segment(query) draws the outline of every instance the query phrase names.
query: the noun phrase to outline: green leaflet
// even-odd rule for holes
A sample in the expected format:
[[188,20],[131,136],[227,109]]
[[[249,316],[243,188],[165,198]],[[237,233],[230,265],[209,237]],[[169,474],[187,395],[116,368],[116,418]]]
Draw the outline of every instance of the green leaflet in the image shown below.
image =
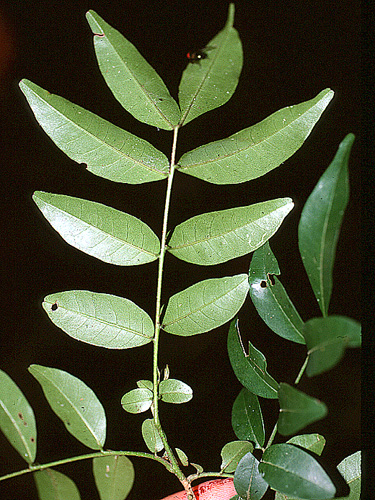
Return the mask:
[[263,475],[264,480],[274,489],[291,497],[319,500],[329,499],[334,497],[336,489],[330,478],[316,459],[305,451],[291,444],[275,444],[266,449],[259,465],[259,470]]
[[165,179],[168,173],[169,163],[167,157],[146,141],[129,133],[87,110],[59,96],[52,94],[24,78],[19,85],[35,115],[36,119],[44,130],[59,148],[69,157],[79,163],[87,164],[87,170],[98,176],[117,182],[137,184]]
[[73,338],[90,344],[111,349],[127,349],[147,344],[152,340],[154,333],[154,325],[148,314],[134,303],[127,299],[112,295],[81,290],[74,290],[51,294],[44,299],[43,307],[52,322]]
[[128,392],[123,396],[121,400],[121,404],[124,410],[130,413],[136,414],[141,413],[147,411],[151,407],[153,399],[153,392],[146,388],[138,388]]
[[94,42],[96,54],[100,70],[108,86],[121,105],[138,120],[152,126],[171,131],[178,123],[180,119],[180,111],[177,104],[170,94],[162,79],[131,43],[121,34],[109,25],[94,11],[90,10],[86,16],[94,35]]
[[332,277],[336,249],[340,228],[349,197],[348,164],[350,152],[355,138],[354,134],[348,134],[341,143],[332,162],[320,179],[306,202],[301,215],[298,231],[299,249],[309,280],[323,315],[327,315],[333,286]]
[[100,496],[100,500],[125,500],[132,488],[135,476],[134,468],[130,460],[125,456],[106,456],[93,459],[93,472],[97,488]]
[[183,382],[175,379],[168,379],[166,380],[162,380],[159,385],[159,395],[162,401],[170,403],[178,404],[187,402],[191,400],[193,396],[193,391],[190,386]]
[[289,297],[282,284],[275,275],[280,275],[280,270],[276,259],[268,242],[254,252],[251,262],[249,271],[250,297],[257,311],[267,326],[280,336],[296,343],[304,344],[303,328],[304,324],[298,312]]
[[230,473],[235,471],[237,467],[239,462],[246,453],[252,452],[254,448],[253,444],[246,441],[233,441],[228,443],[222,448],[221,452],[222,462],[220,467],[220,471],[223,472]]
[[268,484],[263,478],[258,469],[259,461],[249,452],[240,460],[234,476],[234,485],[237,492],[240,495],[241,499],[256,500],[260,500],[266,492],[268,488]]
[[314,376],[324,372],[334,367],[340,360],[344,353],[345,347],[360,347],[361,343],[361,325],[356,321],[348,317],[336,315],[320,318],[313,318],[306,322],[304,326],[304,334],[309,357],[306,372],[309,377]]
[[95,394],[86,384],[76,377],[62,370],[57,369],[34,364],[29,366],[29,371],[40,384],[48,402],[55,413],[63,422],[68,431],[78,440],[88,447],[95,450],[102,449],[104,445],[106,436],[106,418],[104,410],[100,402]]
[[153,419],[146,419],[142,424],[142,435],[144,440],[147,447],[152,453],[156,453],[161,451],[164,449],[164,445],[156,427]]
[[232,427],[238,439],[254,442],[256,448],[260,449],[264,446],[265,436],[265,431],[263,417],[259,401],[257,396],[243,387],[233,404],[232,411]]
[[44,469],[46,470],[37,471],[33,473],[38,493],[39,500],[80,500],[81,498],[78,490],[74,482],[67,476],[51,468]]
[[215,184],[233,184],[245,182],[263,175],[275,168],[290,157],[300,148],[334,95],[332,90],[326,89],[313,99],[299,104],[281,109],[259,123],[243,130],[227,138],[204,145],[184,154],[178,162],[178,171]]
[[0,370],[0,429],[11,444],[28,464],[32,464],[35,460],[36,454],[36,438],[37,434],[35,416],[32,408],[24,395],[12,379],[4,371]]
[[291,386],[285,383],[281,383],[279,389],[278,394],[280,406],[280,413],[277,425],[279,433],[283,435],[290,435],[295,433],[312,423],[323,418],[327,415],[327,408],[325,404],[315,398],[313,398]]
[[216,278],[202,281],[172,296],[168,301],[163,319],[162,327],[166,332],[183,336],[189,336],[207,332],[224,324],[235,316],[244,303],[248,290],[247,275],[241,274],[232,277]]
[[345,458],[338,464],[337,468],[346,481],[350,488],[350,492],[349,496],[341,497],[335,500],[361,500],[361,451],[358,451]]
[[130,215],[98,203],[68,196],[37,191],[33,194],[33,199],[45,217],[56,231],[61,235],[64,240],[72,246],[98,259],[108,263],[125,266],[144,264],[156,260],[160,251],[160,243],[158,238],[148,225]]
[[318,434],[304,434],[300,435],[294,436],[287,441],[287,443],[294,444],[298,446],[302,447],[320,456],[323,450],[326,443],[326,439],[322,435]]
[[242,46],[238,33],[233,27],[234,17],[234,4],[230,4],[226,26],[206,45],[207,58],[203,59],[197,64],[189,63],[182,76],[179,88],[179,101],[182,113],[181,124],[185,125],[195,118],[226,103],[233,94],[237,86],[243,63]]
[[238,320],[233,320],[230,325],[228,336],[228,352],[231,365],[236,376],[243,386],[256,395],[266,398],[277,399],[278,383],[267,373],[267,364],[265,356],[249,342],[249,353],[245,352],[240,335]]
[[168,243],[168,251],[180,259],[192,263],[202,265],[215,265],[246,254],[255,250],[266,242],[277,230],[286,216],[294,206],[291,198],[280,198],[248,206],[207,213],[196,216],[182,223],[175,228]]

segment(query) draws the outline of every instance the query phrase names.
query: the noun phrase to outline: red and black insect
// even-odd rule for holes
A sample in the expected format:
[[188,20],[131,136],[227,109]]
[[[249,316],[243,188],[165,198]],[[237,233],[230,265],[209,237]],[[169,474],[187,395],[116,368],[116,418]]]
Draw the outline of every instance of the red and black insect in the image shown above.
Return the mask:
[[194,52],[189,52],[187,53],[187,57],[190,63],[195,64],[200,63],[200,61],[207,58],[208,57],[207,53],[203,50],[199,50]]
[[193,64],[201,63],[199,62],[202,60],[208,58],[208,56],[207,51],[211,50],[216,47],[210,47],[208,46],[203,49],[197,50],[193,52],[188,52],[187,55],[188,61]]

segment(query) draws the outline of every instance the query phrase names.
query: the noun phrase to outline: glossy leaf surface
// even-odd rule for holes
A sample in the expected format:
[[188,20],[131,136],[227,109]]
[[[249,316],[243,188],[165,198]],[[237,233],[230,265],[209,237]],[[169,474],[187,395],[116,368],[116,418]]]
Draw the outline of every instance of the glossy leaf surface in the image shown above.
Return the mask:
[[222,462],[220,468],[222,472],[230,473],[235,471],[237,467],[239,462],[242,458],[246,454],[253,451],[253,445],[247,441],[233,441],[228,443],[222,448],[221,452]]
[[261,448],[264,446],[265,436],[265,431],[263,417],[259,401],[257,396],[249,391],[245,388],[242,388],[233,405],[232,412],[232,427],[238,439],[254,442],[256,448]]
[[0,429],[11,444],[28,464],[32,464],[35,460],[36,454],[36,439],[37,435],[35,418],[33,410],[23,393],[7,373],[0,369]]
[[121,404],[124,410],[130,413],[141,413],[147,411],[151,407],[153,398],[153,392],[146,388],[138,388],[128,392],[123,396],[121,400]]
[[62,370],[57,369],[34,364],[29,367],[29,371],[40,384],[48,402],[55,413],[63,422],[66,428],[74,437],[85,445],[92,449],[102,449],[104,445],[106,436],[106,418],[104,410],[100,402],[95,394],[86,384],[76,377]]
[[330,499],[335,496],[336,489],[333,483],[327,474],[315,458],[303,450],[291,444],[277,444],[269,447],[264,453],[261,461],[259,465],[259,470],[272,488],[288,496],[312,500],[321,500]]
[[100,70],[108,86],[121,105],[138,120],[152,126],[171,131],[178,123],[180,119],[180,111],[177,104],[170,94],[163,81],[153,68],[142,56],[133,44],[128,41],[123,35],[109,25],[94,11],[90,10],[86,16],[94,35],[94,45]]
[[362,452],[358,451],[353,454],[347,457],[341,461],[337,468],[340,472],[349,486],[350,490],[349,496],[345,497],[341,497],[337,500],[361,500],[361,453]]
[[20,87],[28,101],[40,125],[59,148],[69,157],[79,163],[87,164],[87,170],[98,176],[117,182],[137,184],[164,179],[168,173],[168,158],[146,141],[127,132],[87,110],[57,95],[52,94],[33,83],[27,80],[21,80]]
[[255,307],[260,316],[270,329],[280,336],[296,343],[304,344],[305,340],[303,334],[303,322],[298,312],[294,306],[283,286],[276,275],[280,275],[280,270],[276,259],[267,241],[264,245],[254,252],[251,262],[249,272],[250,296]]
[[98,489],[100,500],[123,500],[127,497],[133,486],[135,474],[132,462],[125,456],[106,456],[93,459],[93,472],[97,489]]
[[235,184],[245,182],[260,177],[280,165],[295,153],[301,146],[310,133],[334,95],[332,90],[326,89],[312,99],[303,103],[281,109],[264,120],[227,138],[204,145],[184,154],[178,162],[178,171],[215,184]]
[[178,404],[187,402],[191,400],[193,396],[193,392],[191,388],[185,383],[181,381],[174,379],[168,379],[160,382],[159,387],[159,393],[161,400],[165,402]]
[[265,398],[277,399],[278,383],[267,373],[267,364],[266,359],[262,353],[258,350],[249,341],[249,352],[247,353],[244,349],[240,335],[238,321],[233,320],[230,325],[228,336],[228,352],[231,365],[236,376],[243,386],[247,388],[252,393]]
[[310,396],[285,383],[281,383],[278,391],[280,407],[280,414],[277,424],[278,432],[283,435],[290,435],[295,433],[312,423],[323,418],[327,415],[327,408],[325,404],[317,399]]
[[152,453],[156,453],[162,451],[164,447],[162,440],[160,436],[156,427],[153,419],[146,419],[142,425],[142,435],[144,440],[147,447]]
[[153,323],[149,315],[130,300],[112,295],[81,290],[74,290],[51,294],[44,298],[43,307],[52,322],[73,338],[97,346],[113,349],[122,349],[131,348],[147,344],[152,340],[154,333]]
[[349,195],[348,165],[351,148],[355,138],[353,134],[348,134],[341,143],[332,162],[320,179],[306,202],[301,215],[298,231],[299,247],[301,257],[313,290],[323,315],[327,316],[332,290],[332,277],[336,248],[340,229],[345,209],[348,203]]
[[179,88],[179,99],[182,115],[181,124],[185,125],[195,118],[226,103],[232,96],[237,86],[243,63],[242,45],[237,31],[233,28],[234,16],[234,4],[230,4],[226,26],[207,44],[205,53],[207,57],[200,60],[198,64],[189,63],[182,76]]
[[259,462],[251,453],[247,453],[240,461],[234,475],[234,485],[237,492],[241,498],[249,500],[260,500],[264,495],[268,489],[268,485],[258,470]]
[[335,366],[340,360],[344,353],[345,347],[359,347],[361,344],[361,324],[350,318],[343,316],[333,315],[323,318],[312,318],[305,324],[304,331],[309,358],[306,370],[307,376],[314,376],[324,372]]
[[195,284],[188,288],[172,296],[169,300],[166,307],[162,328],[169,333],[184,336],[188,336],[207,332],[224,324],[233,318],[242,306],[245,300],[248,290],[248,282],[246,274],[242,274],[229,277],[217,278],[205,280]]
[[64,195],[39,192],[34,192],[33,199],[47,220],[66,242],[85,253],[108,263],[124,266],[144,264],[156,260],[160,251],[160,241],[150,227],[135,217],[99,203]]
[[316,434],[304,434],[300,435],[294,436],[287,441],[287,443],[294,444],[304,448],[320,456],[322,452],[326,443],[326,439],[322,435]]
[[74,482],[67,476],[51,468],[49,468],[35,472],[33,474],[38,492],[39,500],[80,500],[80,494]]
[[168,246],[169,252],[184,261],[201,265],[215,265],[246,254],[255,250],[266,242],[277,230],[286,216],[294,206],[291,198],[281,198],[243,207],[238,207],[230,209],[202,214],[194,217],[177,226],[173,231]]

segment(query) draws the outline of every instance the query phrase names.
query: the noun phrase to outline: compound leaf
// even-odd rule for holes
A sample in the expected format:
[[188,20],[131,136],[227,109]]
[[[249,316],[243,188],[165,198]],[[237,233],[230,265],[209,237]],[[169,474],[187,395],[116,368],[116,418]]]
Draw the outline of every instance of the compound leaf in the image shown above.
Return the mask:
[[210,279],[199,282],[184,290],[172,296],[169,300],[167,304],[163,321],[162,327],[166,332],[183,336],[189,336],[202,333],[207,332],[224,324],[235,316],[244,303],[248,290],[248,282],[246,274],[234,275],[236,276]]
[[323,418],[327,415],[327,408],[324,403],[308,395],[285,383],[280,383],[278,394],[280,406],[280,414],[277,424],[278,432],[283,435],[290,435],[295,433],[312,423]]
[[354,134],[348,134],[341,143],[332,162],[320,179],[305,204],[300,219],[298,231],[299,249],[309,280],[323,316],[327,315],[333,286],[332,277],[336,248],[340,229],[344,213],[349,197],[348,164],[351,148],[355,138]]
[[59,96],[52,94],[33,83],[25,79],[20,82],[20,87],[27,99],[40,125],[59,148],[69,157],[79,163],[87,164],[87,170],[98,176],[117,182],[137,184],[164,179],[168,173],[168,158],[146,141],[131,134],[87,110]]
[[29,371],[40,384],[48,402],[55,413],[63,422],[68,431],[78,440],[91,449],[102,449],[104,445],[106,436],[106,418],[104,410],[100,402],[95,394],[86,384],[76,377],[62,370],[57,369],[34,364],[29,367]]
[[333,90],[326,89],[312,99],[300,104],[283,108],[259,123],[243,130],[227,138],[204,145],[184,154],[178,162],[178,171],[190,175],[214,184],[235,184],[245,182],[263,175],[275,168],[288,159],[300,148],[334,95]]
[[66,242],[85,253],[108,263],[125,266],[144,264],[156,260],[160,251],[160,243],[158,238],[151,228],[135,217],[99,203],[64,195],[36,191],[33,196],[35,202],[47,220]]
[[134,468],[130,460],[125,456],[119,456],[118,455],[93,458],[93,472],[97,489],[98,489],[100,500],[125,500],[132,488],[135,475]]
[[0,428],[10,443],[27,463],[31,464],[35,461],[36,453],[36,435],[37,435],[35,418],[33,410],[23,393],[7,373],[0,369]]
[[43,308],[53,323],[74,339],[98,346],[113,349],[124,349],[136,347],[147,344],[152,340],[154,333],[154,325],[148,314],[134,303],[127,299],[112,295],[81,290],[75,290],[51,294],[44,299]]
[[86,16],[94,35],[94,45],[100,70],[108,86],[121,105],[138,120],[152,126],[171,131],[179,122],[181,113],[177,104],[170,94],[163,81],[149,63],[145,60],[132,43],[127,40],[123,35],[109,25],[94,11],[90,10]]
[[268,373],[266,359],[262,353],[258,350],[249,341],[249,353],[247,354],[243,347],[238,324],[238,320],[233,320],[230,325],[228,336],[228,352],[231,365],[236,376],[243,386],[247,388],[252,393],[265,398],[277,399],[278,384]]
[[278,263],[269,245],[269,241],[254,252],[251,262],[249,271],[250,297],[258,313],[270,329],[280,336],[296,343],[304,344],[303,328],[304,324],[298,312],[294,306],[283,286],[277,277],[280,273]]
[[38,492],[39,500],[80,500],[80,494],[74,482],[67,476],[51,468],[48,468],[43,470],[37,471],[33,474]]
[[184,125],[200,115],[223,105],[231,98],[237,86],[243,63],[242,47],[238,32],[233,28],[234,16],[234,4],[229,5],[228,18],[225,27],[207,44],[205,52],[207,57],[200,60],[198,64],[189,64],[183,73],[179,88],[179,101],[182,114],[182,118],[180,123]]
[[180,224],[173,231],[168,246],[168,251],[180,259],[192,263],[202,265],[215,265],[246,254],[255,250],[266,242],[277,230],[286,216],[294,206],[291,198],[280,198],[248,206],[207,213],[196,216]]

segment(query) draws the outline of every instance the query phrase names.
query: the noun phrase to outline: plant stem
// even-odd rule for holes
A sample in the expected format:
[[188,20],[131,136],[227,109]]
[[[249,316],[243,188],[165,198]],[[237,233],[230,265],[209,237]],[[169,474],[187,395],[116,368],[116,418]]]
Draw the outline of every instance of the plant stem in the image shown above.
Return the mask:
[[302,377],[303,374],[305,370],[309,359],[309,355],[307,355],[305,360],[298,374],[294,383],[296,385],[298,385],[299,382]]
[[167,438],[162,428],[160,421],[158,407],[158,389],[159,381],[158,358],[159,341],[161,325],[160,319],[161,307],[162,284],[164,261],[166,250],[166,243],[168,220],[173,179],[175,168],[175,160],[178,130],[177,126],[174,131],[170,166],[166,194],[163,221],[161,240],[161,247],[159,259],[157,286],[155,321],[155,333],[153,341],[154,345],[153,358],[153,416],[154,422],[162,440],[165,450],[174,472],[178,478],[184,485],[186,478],[179,466],[176,458],[168,443]]
[[175,472],[169,462],[162,458],[149,453],[140,452],[107,450],[107,451],[96,452],[78,456],[63,459],[39,465],[30,465],[29,468],[7,474],[1,477],[0,476],[0,481],[6,480],[15,477],[45,469],[54,467],[83,460],[103,457],[104,456],[132,456],[151,459],[159,462],[171,472]]

